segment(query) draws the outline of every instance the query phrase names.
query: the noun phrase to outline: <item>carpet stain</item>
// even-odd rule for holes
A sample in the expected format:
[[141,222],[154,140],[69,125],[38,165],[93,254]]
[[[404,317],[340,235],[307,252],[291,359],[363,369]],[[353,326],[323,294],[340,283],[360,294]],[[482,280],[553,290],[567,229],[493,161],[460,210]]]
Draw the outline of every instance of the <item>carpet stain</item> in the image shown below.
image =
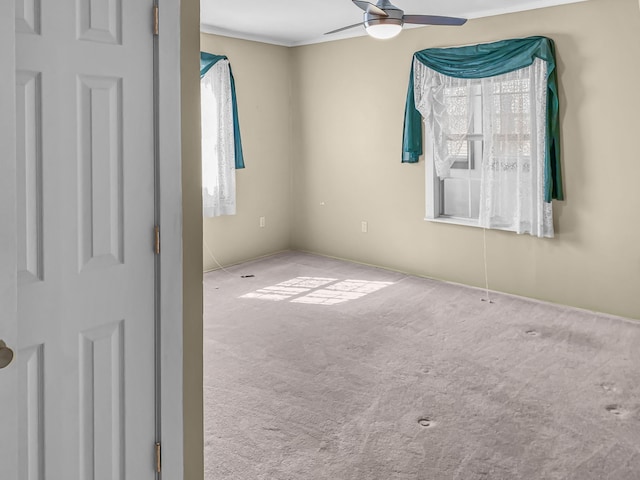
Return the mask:
[[428,428],[434,426],[434,422],[429,418],[427,417],[423,417],[418,420],[418,424],[422,427]]
[[613,415],[619,417],[623,418],[627,416],[629,412],[620,405],[616,404],[610,404],[605,407],[606,410]]

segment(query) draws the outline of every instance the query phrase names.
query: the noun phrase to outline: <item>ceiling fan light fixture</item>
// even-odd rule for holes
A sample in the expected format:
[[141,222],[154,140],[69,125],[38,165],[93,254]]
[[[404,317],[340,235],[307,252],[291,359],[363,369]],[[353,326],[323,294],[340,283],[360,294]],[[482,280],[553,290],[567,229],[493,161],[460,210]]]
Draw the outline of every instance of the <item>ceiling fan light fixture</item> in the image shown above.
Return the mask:
[[403,24],[401,19],[386,18],[384,19],[365,21],[365,28],[368,35],[377,39],[389,39],[395,37],[401,32]]

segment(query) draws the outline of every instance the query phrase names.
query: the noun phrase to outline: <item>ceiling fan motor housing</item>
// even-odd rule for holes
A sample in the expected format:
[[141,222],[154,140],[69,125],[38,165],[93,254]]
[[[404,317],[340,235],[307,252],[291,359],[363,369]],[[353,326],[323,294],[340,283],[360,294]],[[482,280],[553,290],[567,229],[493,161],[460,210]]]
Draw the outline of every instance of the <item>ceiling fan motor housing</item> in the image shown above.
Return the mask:
[[404,12],[388,2],[379,2],[378,6],[379,6],[387,13],[387,17],[368,12],[364,12],[364,24],[366,28],[373,25],[396,25],[403,26],[403,16]]

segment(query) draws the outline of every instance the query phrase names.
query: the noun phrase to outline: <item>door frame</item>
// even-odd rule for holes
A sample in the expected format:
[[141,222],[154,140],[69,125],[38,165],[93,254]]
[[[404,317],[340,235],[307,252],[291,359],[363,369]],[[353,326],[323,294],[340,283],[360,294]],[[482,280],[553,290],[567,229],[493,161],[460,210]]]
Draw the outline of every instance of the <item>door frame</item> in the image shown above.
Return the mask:
[[159,168],[159,201],[161,234],[160,275],[160,347],[161,355],[160,418],[162,450],[162,478],[182,480],[184,475],[183,454],[183,311],[182,204],[181,114],[180,75],[181,71],[180,50],[180,0],[158,0],[159,10],[158,65],[158,120],[159,136],[158,140]]
[[[182,286],[182,218],[180,64],[180,0],[158,0],[160,11],[160,34],[158,38],[158,78],[159,178],[159,196],[160,222],[162,237],[160,283],[160,345],[161,353],[160,423],[162,431],[162,474],[168,479],[183,480],[183,356],[182,335],[183,313]],[[9,325],[0,333],[8,346],[17,345],[17,235],[15,178],[16,174],[16,142],[15,106],[16,98],[15,71],[15,1],[1,1],[0,6],[0,57],[3,67],[0,71],[0,144],[3,150],[0,167],[0,298],[2,325]],[[0,387],[12,384],[15,388],[0,388],[0,404],[4,410],[0,448],[2,455],[0,478],[12,479],[11,472],[18,472],[17,455],[17,368],[15,362],[0,373]],[[150,437],[149,453],[154,439]]]

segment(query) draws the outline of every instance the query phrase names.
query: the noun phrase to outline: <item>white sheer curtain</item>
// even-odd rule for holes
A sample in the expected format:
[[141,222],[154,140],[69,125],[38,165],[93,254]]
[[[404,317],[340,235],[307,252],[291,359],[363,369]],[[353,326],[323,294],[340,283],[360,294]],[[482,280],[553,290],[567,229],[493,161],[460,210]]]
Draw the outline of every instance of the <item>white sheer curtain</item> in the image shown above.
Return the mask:
[[[451,166],[466,143],[469,135],[477,133],[478,123],[471,114],[480,110],[483,147],[481,174],[479,225],[486,228],[499,228],[541,237],[553,237],[552,204],[544,202],[544,173],[547,76],[547,62],[537,58],[531,66],[502,75],[476,80],[452,78],[434,71],[417,61],[414,65],[415,99],[416,107],[425,120],[427,132],[433,136],[435,173],[441,178],[447,177]],[[481,107],[474,106],[477,90],[481,89]]]
[[485,136],[484,149],[486,153],[482,172],[480,222],[481,226],[508,228],[520,233],[528,233],[540,237],[554,237],[551,203],[544,203],[544,174],[547,76],[547,63],[537,58],[531,66],[500,76],[483,79],[483,125],[491,125],[492,131]]
[[234,215],[236,211],[236,194],[234,137],[230,72],[228,60],[220,60],[207,72],[201,80],[202,166],[203,204],[203,214],[207,217],[226,215]]
[[461,79],[447,76],[433,70],[416,61],[414,66],[415,82],[415,98],[416,108],[422,115],[427,126],[427,132],[432,135],[434,148],[433,157],[437,177],[444,178],[449,176],[451,166],[465,148],[468,136],[473,130],[472,114],[473,110],[473,80]]

